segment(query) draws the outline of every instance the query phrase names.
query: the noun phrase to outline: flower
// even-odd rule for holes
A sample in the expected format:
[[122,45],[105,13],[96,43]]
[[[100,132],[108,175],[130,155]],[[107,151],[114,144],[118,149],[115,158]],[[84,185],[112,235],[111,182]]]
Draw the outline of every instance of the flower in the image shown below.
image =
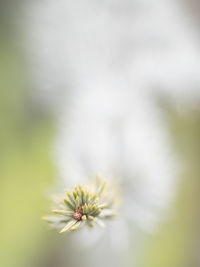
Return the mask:
[[112,217],[116,215],[116,210],[114,207],[115,202],[115,198],[112,196],[112,192],[110,191],[106,194],[105,190],[106,184],[106,180],[102,180],[98,174],[97,177],[97,181],[95,186],[90,185],[85,188],[79,184],[78,186],[75,185],[73,190],[69,191],[66,191],[66,197],[63,198],[61,203],[59,203],[58,208],[51,211],[56,215],[53,217],[43,217],[48,222],[55,228],[61,228],[60,233],[72,231],[79,229],[81,226],[86,225],[92,227],[96,224],[101,227],[105,227],[104,220]]

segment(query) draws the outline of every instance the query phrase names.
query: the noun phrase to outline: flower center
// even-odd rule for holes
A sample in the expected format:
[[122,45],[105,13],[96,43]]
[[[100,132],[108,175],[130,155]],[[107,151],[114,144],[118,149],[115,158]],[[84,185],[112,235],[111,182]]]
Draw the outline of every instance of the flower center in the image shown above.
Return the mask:
[[76,209],[73,216],[75,220],[81,220],[81,219],[83,215],[83,208],[81,204],[78,208],[79,209]]

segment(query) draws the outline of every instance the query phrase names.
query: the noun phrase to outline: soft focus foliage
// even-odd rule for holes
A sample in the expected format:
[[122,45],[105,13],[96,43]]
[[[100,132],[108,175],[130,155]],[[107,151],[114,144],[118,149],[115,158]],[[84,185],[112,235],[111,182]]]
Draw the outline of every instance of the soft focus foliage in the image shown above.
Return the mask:
[[45,217],[43,218],[53,226],[51,227],[61,228],[60,233],[72,231],[76,230],[85,225],[92,227],[96,224],[103,228],[105,227],[104,220],[112,217],[116,215],[116,211],[114,207],[113,208],[117,196],[113,195],[114,191],[111,184],[110,189],[105,191],[106,184],[106,180],[102,181],[101,180],[100,176],[97,176],[96,185],[95,187],[91,185],[84,187],[79,184],[77,187],[75,184],[74,190],[66,192],[67,197],[63,198],[56,206],[57,209],[51,211],[58,216]]

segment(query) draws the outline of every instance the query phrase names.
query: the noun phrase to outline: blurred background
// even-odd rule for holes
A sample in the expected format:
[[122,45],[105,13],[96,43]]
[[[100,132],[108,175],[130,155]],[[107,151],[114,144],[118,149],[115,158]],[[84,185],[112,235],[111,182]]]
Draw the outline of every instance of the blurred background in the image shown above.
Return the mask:
[[[0,211],[0,267],[27,267],[126,266],[149,267],[153,266],[170,267],[200,267],[200,261],[200,212],[199,205],[200,183],[199,175],[200,139],[200,52],[200,38],[199,34],[200,16],[200,5],[198,0],[156,1],[131,0],[75,1],[66,0],[20,1],[0,1],[0,102],[1,106],[0,157]],[[62,235],[50,230],[40,218],[50,210],[52,192],[61,192],[78,181],[84,182],[85,177],[92,176],[98,171],[104,176],[119,179],[123,185],[121,215],[117,223],[110,223],[102,234],[92,233],[86,238]]]

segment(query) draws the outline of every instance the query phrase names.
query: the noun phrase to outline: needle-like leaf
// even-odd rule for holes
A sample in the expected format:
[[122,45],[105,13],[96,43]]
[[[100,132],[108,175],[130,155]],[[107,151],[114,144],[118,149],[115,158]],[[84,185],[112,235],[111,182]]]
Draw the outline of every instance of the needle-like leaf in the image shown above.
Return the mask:
[[70,230],[71,227],[76,224],[77,221],[72,219],[73,220],[70,220],[60,232],[61,233],[65,232],[69,230]]

